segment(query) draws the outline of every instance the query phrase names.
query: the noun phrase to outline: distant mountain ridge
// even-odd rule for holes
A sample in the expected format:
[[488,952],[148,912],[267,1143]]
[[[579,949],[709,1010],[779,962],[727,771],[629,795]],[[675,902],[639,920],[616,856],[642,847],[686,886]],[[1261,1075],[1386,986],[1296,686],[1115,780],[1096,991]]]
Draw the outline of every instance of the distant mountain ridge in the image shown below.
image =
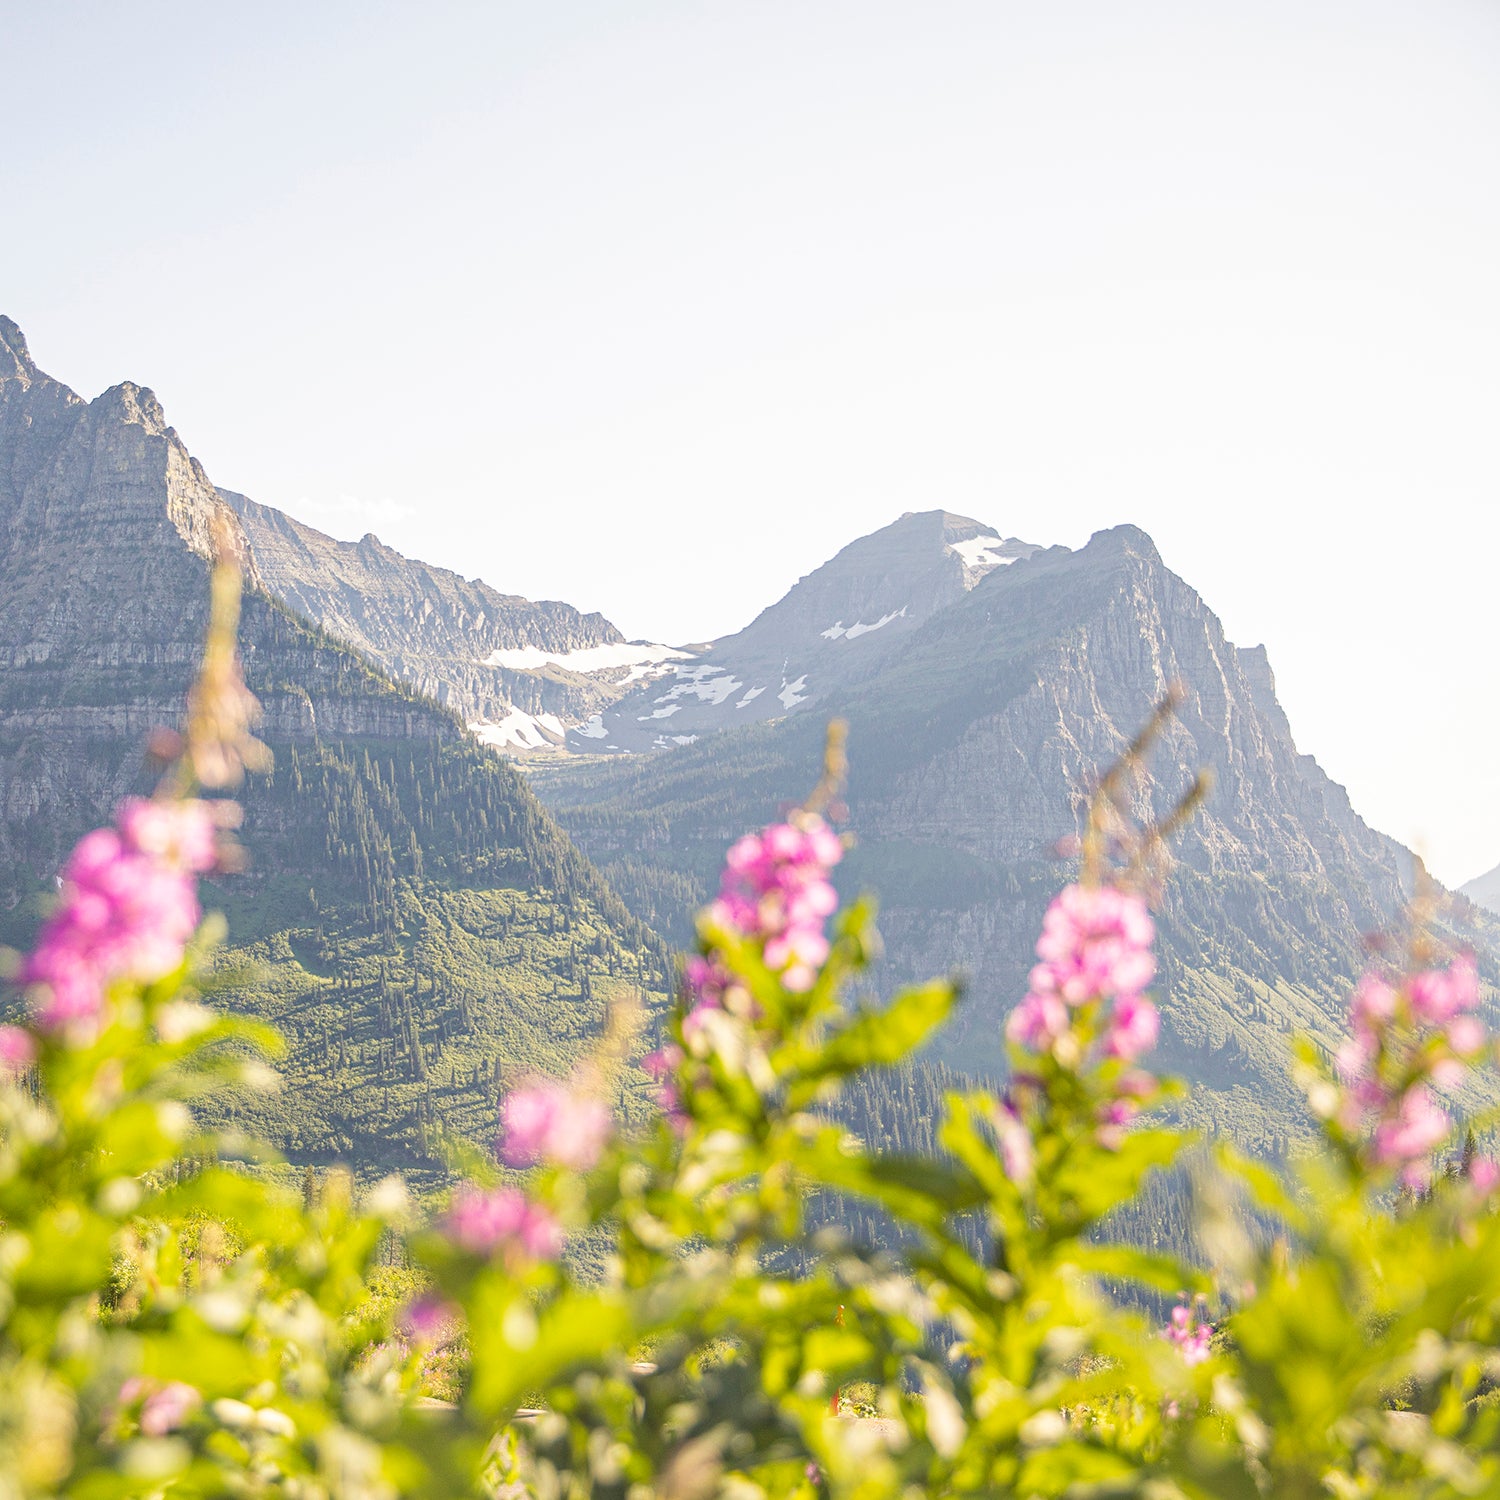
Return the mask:
[[906,514],[892,524],[849,544],[736,634],[716,640],[690,660],[671,663],[658,678],[639,687],[573,730],[568,742],[576,749],[609,752],[643,751],[693,743],[697,738],[799,711],[812,711],[830,694],[874,669],[930,616],[953,604],[985,577],[1039,550],[973,519],[937,510]]

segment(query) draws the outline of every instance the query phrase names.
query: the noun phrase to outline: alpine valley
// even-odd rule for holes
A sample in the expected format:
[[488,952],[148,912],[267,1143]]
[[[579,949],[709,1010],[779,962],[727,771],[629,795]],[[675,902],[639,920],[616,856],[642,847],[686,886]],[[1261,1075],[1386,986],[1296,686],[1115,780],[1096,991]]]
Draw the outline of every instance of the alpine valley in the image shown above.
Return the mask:
[[[233,937],[218,959],[222,1001],[273,1021],[289,1038],[288,1089],[237,1107],[298,1160],[430,1166],[434,1125],[488,1139],[498,1083],[528,1071],[564,1071],[596,1042],[611,1002],[628,1002],[649,1028],[729,842],[796,799],[815,780],[829,718],[849,724],[847,892],[877,892],[886,947],[880,987],[959,970],[967,997],[927,1060],[849,1106],[879,1141],[922,1142],[935,1090],[956,1074],[995,1076],[1003,1069],[1002,1020],[1023,989],[1042,909],[1071,869],[1054,851],[1076,829],[1091,786],[1176,681],[1186,695],[1154,752],[1134,812],[1161,815],[1206,767],[1212,795],[1181,835],[1160,910],[1162,1067],[1190,1081],[1182,1112],[1266,1152],[1285,1148],[1304,1110],[1287,1064],[1293,1034],[1335,1046],[1348,985],[1364,961],[1364,934],[1390,926],[1414,887],[1413,856],[1363,822],[1346,796],[1295,743],[1262,648],[1236,648],[1206,604],[1135,527],[1119,526],[1070,551],[937,509],[908,515],[849,545],[734,636],[699,645],[628,641],[609,621],[560,602],[533,602],[399,555],[372,536],[347,544],[208,480],[146,389],[123,383],[89,403],[38,370],[16,325],[0,318],[0,833],[5,939],[25,944],[67,844],[141,781],[144,736],[178,717],[205,623],[208,538],[221,515],[240,531],[249,563],[241,649],[276,767],[244,790],[249,870],[213,891]],[[1477,949],[1492,998],[1500,918],[1459,897],[1446,918]],[[613,1077],[620,1108],[646,1109],[641,1080],[626,1066]]]

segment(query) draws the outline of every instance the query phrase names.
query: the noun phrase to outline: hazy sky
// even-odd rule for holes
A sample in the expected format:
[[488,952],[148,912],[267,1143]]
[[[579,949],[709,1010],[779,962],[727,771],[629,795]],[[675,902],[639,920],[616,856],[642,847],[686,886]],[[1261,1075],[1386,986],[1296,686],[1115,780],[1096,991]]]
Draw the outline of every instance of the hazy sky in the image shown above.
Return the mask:
[[88,396],[125,377],[150,385],[213,478],[347,538],[373,529],[393,546],[513,591],[603,610],[630,636],[699,640],[734,629],[844,543],[908,510],[944,506],[1035,542],[1075,544],[1119,521],[1142,525],[1243,644],[1265,641],[1294,730],[1374,824],[1417,845],[1450,882],[1500,862],[1500,638],[1495,597],[1500,534],[1500,7],[1491,0],[1008,3],[470,4],[0,3],[7,141],[0,151],[0,308],[23,324],[40,364]]

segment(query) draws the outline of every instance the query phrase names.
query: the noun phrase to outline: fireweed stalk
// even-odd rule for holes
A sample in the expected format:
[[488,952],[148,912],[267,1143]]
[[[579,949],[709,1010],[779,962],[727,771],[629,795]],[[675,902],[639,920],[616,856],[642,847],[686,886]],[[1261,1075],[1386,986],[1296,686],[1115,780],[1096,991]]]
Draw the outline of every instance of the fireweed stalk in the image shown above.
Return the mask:
[[1335,1056],[1333,1077],[1312,1075],[1308,1093],[1312,1111],[1322,1119],[1331,1140],[1357,1172],[1379,1179],[1396,1178],[1403,1187],[1421,1191],[1431,1184],[1434,1154],[1449,1139],[1454,1123],[1435,1093],[1458,1088],[1488,1048],[1486,1029],[1474,1013],[1481,999],[1474,955],[1462,951],[1443,966],[1413,967],[1395,976],[1368,971],[1355,986],[1349,1004],[1349,1035]]

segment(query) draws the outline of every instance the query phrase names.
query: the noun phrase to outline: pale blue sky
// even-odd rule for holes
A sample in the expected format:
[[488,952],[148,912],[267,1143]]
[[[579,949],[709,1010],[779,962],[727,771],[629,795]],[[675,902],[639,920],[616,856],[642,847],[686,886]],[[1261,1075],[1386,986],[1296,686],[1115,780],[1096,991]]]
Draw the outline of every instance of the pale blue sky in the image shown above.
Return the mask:
[[395,546],[510,590],[604,610],[629,636],[698,640],[735,628],[843,543],[907,510],[946,505],[1033,541],[1073,543],[1122,520],[1142,525],[1242,643],[1266,642],[1294,730],[1376,824],[1425,848],[1441,876],[1456,882],[1500,861],[1496,577],[1500,538],[1500,9],[1488,0],[949,3],[169,5],[0,1],[7,132],[0,158],[0,308],[22,322],[41,364],[88,396],[124,377],[151,385],[212,477],[346,537],[373,529]]

